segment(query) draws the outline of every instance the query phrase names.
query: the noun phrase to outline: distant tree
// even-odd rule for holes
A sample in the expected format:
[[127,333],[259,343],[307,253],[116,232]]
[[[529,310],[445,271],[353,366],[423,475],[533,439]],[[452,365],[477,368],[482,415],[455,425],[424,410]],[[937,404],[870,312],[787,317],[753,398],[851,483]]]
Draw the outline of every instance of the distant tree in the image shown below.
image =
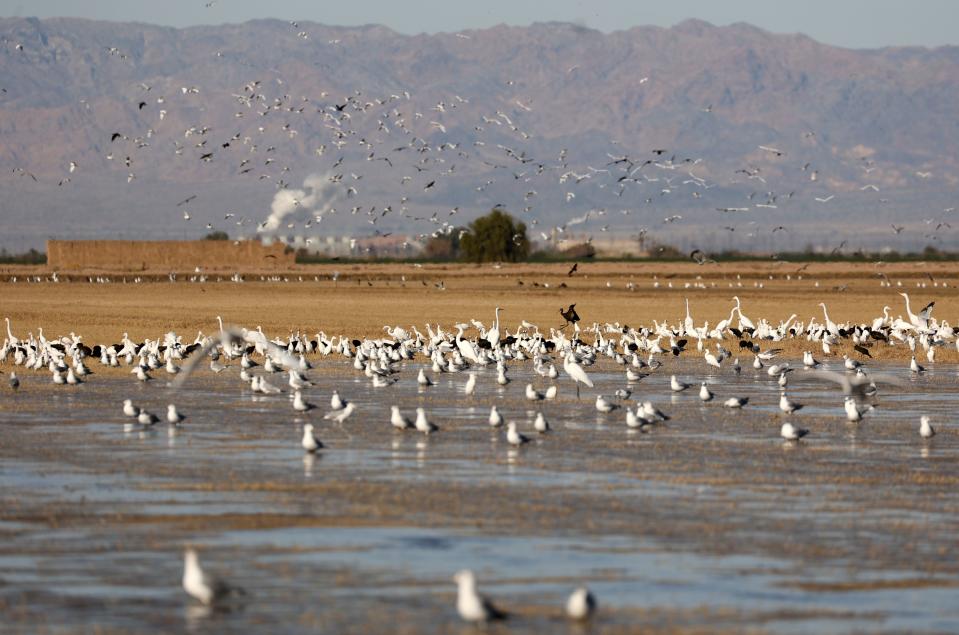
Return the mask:
[[204,236],[204,240],[211,240],[222,241],[229,240],[229,237],[227,233],[223,231],[218,230],[209,233]]
[[464,229],[460,227],[455,227],[449,233],[443,232],[432,235],[425,245],[423,254],[426,258],[434,260],[454,260],[459,258],[461,250],[460,236]]
[[503,261],[516,262],[526,260],[530,252],[530,245],[526,232],[527,228],[524,223],[518,222],[510,215],[499,208],[494,208],[490,213],[474,220],[460,240],[461,250],[465,259],[476,262]]

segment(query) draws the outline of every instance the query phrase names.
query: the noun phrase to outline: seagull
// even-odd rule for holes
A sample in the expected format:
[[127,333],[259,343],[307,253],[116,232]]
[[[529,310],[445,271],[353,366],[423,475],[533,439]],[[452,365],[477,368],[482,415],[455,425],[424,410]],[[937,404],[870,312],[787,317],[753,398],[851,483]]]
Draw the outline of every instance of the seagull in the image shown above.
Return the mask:
[[748,404],[749,398],[747,397],[731,397],[724,401],[723,406],[727,408],[734,408],[736,409],[741,408],[747,404]]
[[159,420],[157,416],[144,410],[141,410],[137,418],[140,424],[146,426],[150,426],[154,424]]
[[681,392],[687,389],[690,385],[677,379],[676,375],[672,375],[670,381],[670,387],[673,392]]
[[537,432],[541,433],[545,433],[549,431],[550,427],[548,422],[545,418],[542,412],[538,412],[534,421],[534,428]]
[[864,409],[859,408],[855,400],[851,397],[846,397],[844,404],[847,418],[850,422],[857,422],[861,420],[864,414],[872,409],[871,404]]
[[424,408],[420,407],[416,408],[417,415],[414,426],[417,430],[427,435],[431,434],[433,432],[438,431],[438,427],[427,419]]
[[177,411],[175,404],[169,404],[168,407],[166,418],[169,424],[176,425],[181,422],[186,418]]
[[597,395],[595,405],[596,410],[603,413],[608,413],[612,411],[618,407],[617,405],[610,402],[602,395]]
[[400,413],[398,406],[391,406],[391,423],[396,429],[403,430],[410,429],[414,427],[413,423],[405,416]]
[[578,587],[569,597],[566,604],[566,613],[568,617],[574,620],[585,620],[590,618],[596,610],[597,606],[596,600],[592,593],[585,587]]
[[925,368],[917,363],[915,356],[912,356],[910,363],[910,371],[917,374],[924,372]]
[[425,371],[421,368],[419,371],[417,378],[417,383],[421,386],[431,386],[435,384],[427,375],[426,377]]
[[334,390],[330,403],[332,410],[342,410],[346,405],[346,403],[339,395],[338,391]]
[[699,394],[700,399],[704,402],[710,401],[714,398],[714,394],[708,389],[706,382],[702,382]]
[[504,421],[502,415],[498,411],[496,405],[493,405],[491,408],[488,420],[490,427],[498,427],[502,426]]
[[13,390],[17,390],[20,386],[20,382],[15,372],[11,371],[8,380],[9,385]]
[[902,386],[906,385],[895,376],[874,374],[869,375],[861,374],[851,376],[830,371],[806,371],[798,375],[800,379],[821,379],[834,382],[840,385],[845,395],[854,397],[861,400],[869,396],[865,393],[871,389],[876,381]]
[[132,404],[132,400],[126,399],[123,403],[123,413],[127,416],[132,417],[136,417],[140,414],[140,409]]
[[485,622],[507,618],[505,613],[496,608],[489,600],[477,592],[475,576],[471,570],[463,570],[456,573],[453,578],[458,587],[457,600],[457,611],[463,620],[469,622]]
[[796,441],[808,435],[809,430],[795,427],[793,424],[786,422],[781,426],[780,436],[789,441]]
[[525,390],[525,394],[527,399],[531,401],[536,401],[544,399],[544,394],[535,390],[532,385],[528,383]]
[[786,392],[782,392],[779,403],[780,410],[787,414],[790,414],[803,408],[803,405],[794,402],[788,398]]
[[341,423],[347,419],[355,410],[355,404],[352,402],[348,402],[345,408],[327,413],[324,417],[324,419],[333,421],[336,423]]
[[515,422],[511,421],[507,424],[508,429],[507,432],[507,440],[511,445],[520,446],[529,442],[529,438],[517,431]]
[[299,412],[306,412],[316,407],[313,404],[303,401],[302,393],[297,389],[294,394],[293,409]]
[[184,554],[184,571],[182,581],[183,588],[190,596],[198,600],[205,605],[209,606],[225,598],[234,593],[245,594],[241,588],[231,586],[223,580],[214,578],[205,573],[200,566],[196,551],[191,548],[187,548]]
[[642,404],[643,411],[647,416],[653,420],[659,419],[665,421],[667,421],[671,418],[653,406],[652,402],[648,401],[644,401]]
[[467,381],[464,388],[465,395],[470,395],[474,394],[475,390],[476,382],[476,377],[475,373],[470,373]]
[[923,415],[920,419],[920,426],[919,433],[922,438],[927,439],[932,438],[936,433],[934,429],[930,423],[930,417]]
[[313,424],[307,423],[303,427],[303,434],[301,444],[304,450],[310,453],[314,453],[325,446],[315,437],[313,432],[314,428]]

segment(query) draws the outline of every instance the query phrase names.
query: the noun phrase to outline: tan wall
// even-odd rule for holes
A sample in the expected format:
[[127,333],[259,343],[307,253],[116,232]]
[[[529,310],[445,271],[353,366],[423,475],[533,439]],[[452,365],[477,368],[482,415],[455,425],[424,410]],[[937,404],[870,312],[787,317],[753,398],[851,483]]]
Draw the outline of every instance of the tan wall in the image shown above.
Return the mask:
[[296,255],[292,252],[286,253],[283,244],[264,246],[258,241],[213,241],[209,240],[189,241],[131,241],[109,240],[71,241],[49,240],[47,244],[47,267],[54,270],[92,269],[121,272],[162,271],[191,271],[196,267],[232,271],[269,269],[288,269],[294,265]]

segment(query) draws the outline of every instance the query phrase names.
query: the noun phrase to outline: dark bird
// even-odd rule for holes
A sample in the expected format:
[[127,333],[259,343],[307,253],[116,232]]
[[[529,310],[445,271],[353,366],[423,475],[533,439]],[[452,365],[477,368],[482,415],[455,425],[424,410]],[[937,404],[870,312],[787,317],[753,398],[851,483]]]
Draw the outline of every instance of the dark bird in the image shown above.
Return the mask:
[[111,135],[111,143],[115,141],[123,136],[121,133],[116,132]]
[[434,186],[435,184],[435,180],[432,180],[424,186],[424,191],[428,190]]
[[702,265],[709,263],[715,263],[715,261],[707,256],[703,251],[697,249],[692,251],[689,257],[697,263],[697,264]]
[[578,268],[578,263],[574,263],[573,265],[568,272],[568,277],[572,277],[573,274],[577,272]]
[[575,310],[575,304],[572,304],[564,311],[561,307],[559,311],[566,322],[562,328],[565,328],[571,324],[575,325],[576,322],[580,321],[580,318]]
[[854,350],[867,357],[872,358],[872,357],[868,349],[864,346],[856,344],[858,345],[854,345]]
[[143,101],[142,101],[138,103],[138,110],[142,110],[147,104],[147,102]]

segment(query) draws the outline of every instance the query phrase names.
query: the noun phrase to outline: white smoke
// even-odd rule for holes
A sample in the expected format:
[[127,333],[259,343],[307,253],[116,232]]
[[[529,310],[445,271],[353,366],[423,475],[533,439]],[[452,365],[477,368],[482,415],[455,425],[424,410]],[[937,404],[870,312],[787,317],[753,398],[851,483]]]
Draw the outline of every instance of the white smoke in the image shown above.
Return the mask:
[[265,221],[259,225],[258,232],[262,234],[274,234],[284,230],[289,223],[302,221],[311,216],[321,216],[331,208],[341,194],[342,186],[338,183],[331,181],[332,173],[325,174],[312,174],[304,180],[303,189],[282,189],[277,192],[271,204],[271,212]]

